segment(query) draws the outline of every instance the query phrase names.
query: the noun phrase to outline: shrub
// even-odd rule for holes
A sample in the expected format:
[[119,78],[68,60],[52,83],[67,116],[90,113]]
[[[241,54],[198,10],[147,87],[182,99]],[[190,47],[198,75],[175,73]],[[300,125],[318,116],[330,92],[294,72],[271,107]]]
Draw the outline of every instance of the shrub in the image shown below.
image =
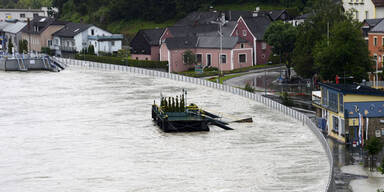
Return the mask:
[[51,56],[54,55],[53,49],[52,51],[49,47],[42,47],[41,49],[41,53],[44,53]]
[[249,82],[247,82],[245,86],[245,90],[249,92],[254,93],[255,91],[255,89],[251,86]]
[[168,69],[168,61],[149,61],[135,60],[124,58],[119,57],[103,56],[88,55],[80,54],[75,55],[75,59],[91,61],[96,62],[112,64],[123,65],[135,67],[148,68],[157,68]]
[[287,92],[283,92],[280,98],[282,100],[282,104],[288,106],[293,106],[293,102],[289,97]]

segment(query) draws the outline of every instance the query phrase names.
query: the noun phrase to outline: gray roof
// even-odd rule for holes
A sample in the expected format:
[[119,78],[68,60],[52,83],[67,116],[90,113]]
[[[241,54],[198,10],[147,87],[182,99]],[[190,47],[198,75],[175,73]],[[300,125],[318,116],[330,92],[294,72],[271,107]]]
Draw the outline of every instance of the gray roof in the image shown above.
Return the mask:
[[372,30],[368,32],[384,32],[384,20],[381,20],[375,27],[371,29]]
[[[204,36],[198,38],[197,48],[211,48],[220,49],[220,37],[212,37]],[[225,49],[230,49],[234,48],[241,38],[237,37],[223,37],[222,42],[222,48]]]
[[144,32],[144,37],[146,38],[150,45],[159,45],[160,39],[160,38],[164,32],[165,29],[164,28],[161,28],[157,29],[150,29],[142,30],[143,34]]
[[65,27],[58,31],[53,34],[53,36],[65,37],[72,38],[78,34],[86,30],[92,26],[93,26],[92,24],[88,24],[74,23],[71,22],[66,24]]
[[4,32],[9,33],[15,34],[21,31],[27,24],[28,23],[22,22],[16,22],[18,23],[13,23],[7,26],[3,29]]
[[374,27],[375,26],[384,19],[382,18],[378,18],[374,19],[365,19],[364,22],[368,24],[370,27]]
[[244,17],[251,17],[252,15],[252,11],[240,11],[234,10],[230,10],[225,12],[227,20],[232,21],[237,21],[240,17],[241,15],[244,19]]
[[[60,25],[64,26],[67,22],[63,21],[60,21],[53,18],[47,17],[36,16],[30,21],[30,25],[27,24],[21,31],[24,33],[31,34],[39,34],[43,32],[47,28],[51,25]],[[37,32],[35,29],[36,27],[40,29]]]
[[190,26],[176,26],[170,27],[168,28],[173,36],[175,37],[194,36],[199,35],[203,35],[205,34],[219,31],[219,26],[216,24],[198,24],[200,25]]
[[165,42],[169,50],[184,49],[191,49],[196,47],[197,42],[198,38],[194,36],[188,36],[184,37],[179,37],[171,38],[167,38]]
[[263,12],[267,14],[271,17],[271,19],[275,21],[276,20],[285,12],[287,11],[284,9],[282,10],[264,10],[259,12]]
[[2,30],[7,27],[9,25],[13,23],[5,22],[0,22],[0,31],[4,31]]
[[189,14],[185,17],[176,22],[177,23],[173,26],[183,26],[201,24],[208,24],[212,21],[216,21],[220,15],[220,14],[221,13],[212,11],[208,12],[204,12],[196,11]]
[[313,15],[311,12],[309,13],[307,13],[299,16],[295,19],[303,19],[303,20],[307,19]]
[[254,36],[255,36],[257,40],[262,40],[264,36],[266,30],[270,24],[271,22],[270,18],[266,16],[260,16],[256,17],[252,17],[244,18],[244,20]]
[[[185,36],[187,37],[183,37],[167,38],[165,42],[169,50],[184,49],[202,48],[213,49],[220,49],[220,37],[214,36],[202,36],[198,37],[192,36]],[[238,37],[223,37],[223,41],[222,48],[225,49],[231,49],[235,47],[237,43],[245,43],[247,42],[243,39]]]
[[[235,21],[230,21],[226,23],[225,23],[222,29],[223,35],[224,36],[230,36],[235,27],[237,22]],[[218,30],[219,32],[219,28],[218,25],[216,29],[215,26],[212,31],[207,32],[203,33],[200,33],[197,35],[202,36],[219,36]]]

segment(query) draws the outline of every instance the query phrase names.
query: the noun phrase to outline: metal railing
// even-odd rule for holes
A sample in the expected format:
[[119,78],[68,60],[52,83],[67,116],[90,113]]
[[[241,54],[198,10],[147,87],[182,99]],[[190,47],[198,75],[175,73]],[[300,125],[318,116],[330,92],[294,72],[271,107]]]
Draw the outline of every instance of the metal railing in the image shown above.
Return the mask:
[[327,141],[315,123],[304,114],[270,99],[262,96],[260,93],[252,93],[239,88],[232,87],[227,85],[220,84],[205,80],[197,78],[189,77],[171,73],[151,70],[140,68],[125,66],[101,63],[88,61],[78,60],[63,58],[56,58],[57,60],[67,64],[69,66],[79,66],[91,69],[96,69],[112,71],[119,71],[135,73],[148,76],[164,78],[181,81],[204,86],[216,89],[227,92],[247,98],[263,104],[269,108],[278,111],[299,121],[304,125],[305,125],[311,130],[321,143],[327,155],[328,161],[329,161],[330,171],[328,182],[325,191],[333,191],[334,181],[334,176],[333,156]]

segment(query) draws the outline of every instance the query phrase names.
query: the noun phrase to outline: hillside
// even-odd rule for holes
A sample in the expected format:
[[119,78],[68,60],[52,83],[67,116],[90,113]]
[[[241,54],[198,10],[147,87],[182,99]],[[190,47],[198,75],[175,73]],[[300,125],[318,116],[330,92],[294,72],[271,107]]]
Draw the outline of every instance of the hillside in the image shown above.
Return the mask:
[[279,9],[287,7],[295,8],[293,10],[301,11],[309,4],[309,0],[243,0],[209,0],[211,1],[203,0],[186,1],[184,0],[164,0],[162,1],[156,0],[80,0],[0,0],[0,8],[38,8],[42,6],[53,6],[59,8],[59,18],[66,21],[92,23],[109,30],[114,33],[121,33],[125,34],[128,40],[132,38],[138,30],[143,29],[169,26],[174,24],[177,20],[185,16],[189,13],[196,10],[207,11],[212,5],[215,10],[254,10],[256,6],[266,10],[271,9]]

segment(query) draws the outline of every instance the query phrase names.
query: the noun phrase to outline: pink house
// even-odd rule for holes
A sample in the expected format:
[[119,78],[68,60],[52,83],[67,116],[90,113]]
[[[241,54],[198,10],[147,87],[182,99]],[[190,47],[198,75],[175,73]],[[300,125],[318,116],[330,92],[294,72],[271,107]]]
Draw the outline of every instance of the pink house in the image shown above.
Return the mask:
[[253,51],[252,53],[254,65],[267,64],[269,58],[272,53],[271,48],[263,39],[264,34],[270,23],[272,22],[269,16],[263,15],[265,14],[255,12],[251,17],[247,17],[243,18],[241,15],[239,18],[236,25],[231,34],[231,36],[244,38],[252,47]]
[[148,29],[146,30],[140,30],[133,39],[130,44],[131,48],[131,57],[132,59],[141,60],[150,60],[159,61],[160,59],[159,51],[161,40],[160,42],[160,38],[164,33],[164,29]]
[[[199,37],[194,36],[167,38],[160,48],[160,61],[168,61],[169,65],[169,72],[180,72],[195,68],[193,67],[195,66],[186,64],[184,54],[186,51],[190,51],[196,55],[197,63],[202,65],[204,67],[214,67],[218,68],[222,71],[227,71],[240,68],[252,66],[252,48],[246,40],[238,37],[223,37],[222,49],[220,52],[220,38],[213,36],[201,36]],[[219,56],[221,52],[221,57]]]

